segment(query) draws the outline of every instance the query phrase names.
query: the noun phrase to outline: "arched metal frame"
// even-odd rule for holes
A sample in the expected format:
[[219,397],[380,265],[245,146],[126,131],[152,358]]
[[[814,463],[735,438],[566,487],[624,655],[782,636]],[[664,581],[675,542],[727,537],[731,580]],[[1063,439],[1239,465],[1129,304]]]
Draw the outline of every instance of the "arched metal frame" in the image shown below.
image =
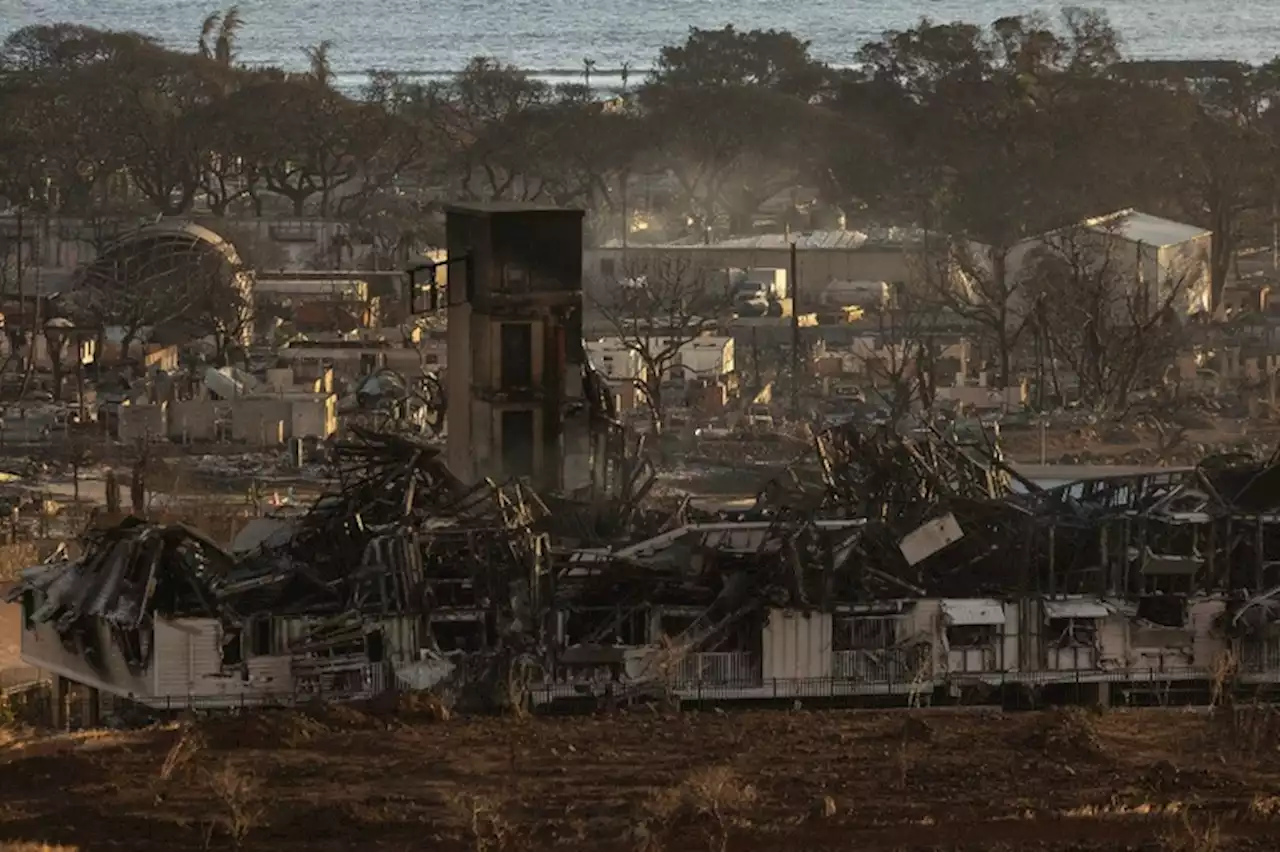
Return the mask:
[[173,298],[175,306],[190,296],[192,292],[217,278],[230,282],[241,271],[242,262],[233,244],[208,228],[188,222],[174,221],[148,225],[127,233],[105,247],[97,257],[82,267],[77,277],[77,289],[96,290],[107,303],[134,298]]

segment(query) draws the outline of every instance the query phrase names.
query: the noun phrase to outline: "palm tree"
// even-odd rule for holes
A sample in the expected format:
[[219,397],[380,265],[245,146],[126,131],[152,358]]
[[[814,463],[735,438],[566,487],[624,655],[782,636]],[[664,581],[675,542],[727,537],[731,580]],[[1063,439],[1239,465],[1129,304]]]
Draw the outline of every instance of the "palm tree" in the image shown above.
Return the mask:
[[591,77],[596,65],[595,60],[586,57],[583,61],[584,73],[584,84],[588,91],[590,91],[591,85]]
[[214,57],[219,63],[225,66],[230,66],[234,58],[234,45],[239,31],[242,27],[244,22],[240,14],[238,6],[232,6],[223,14],[215,46]]
[[201,56],[207,59],[211,59],[214,54],[210,46],[210,39],[220,26],[222,14],[218,12],[212,12],[204,20],[202,24],[198,41],[198,51]]
[[303,48],[303,52],[307,57],[310,67],[310,75],[318,84],[327,85],[333,77],[331,67],[330,54],[333,44],[331,40],[324,40],[315,45]]
[[234,47],[237,35],[244,22],[237,6],[232,6],[223,13],[215,12],[207,16],[202,25],[198,43],[198,51],[204,58],[213,60],[224,66],[230,66],[234,58]]
[[625,95],[627,92],[628,84],[630,76],[630,62],[624,62],[620,65],[620,72],[622,93]]

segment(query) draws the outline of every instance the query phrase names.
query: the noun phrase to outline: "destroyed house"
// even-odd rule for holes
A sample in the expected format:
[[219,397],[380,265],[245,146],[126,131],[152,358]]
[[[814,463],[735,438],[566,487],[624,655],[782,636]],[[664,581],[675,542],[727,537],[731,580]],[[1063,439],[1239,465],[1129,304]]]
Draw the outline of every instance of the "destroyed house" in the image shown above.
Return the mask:
[[581,500],[533,491],[525,480],[467,486],[446,468],[438,449],[414,439],[362,431],[335,446],[337,489],[298,517],[256,534],[243,552],[228,554],[192,530],[133,522],[86,536],[82,557],[29,570],[13,593],[24,601],[23,662],[87,685],[154,705],[361,697],[383,690],[501,679],[517,661],[528,669],[533,699],[713,694],[720,699],[875,695],[926,696],[1005,685],[1098,684],[1098,696],[1179,680],[1207,682],[1230,659],[1246,684],[1280,681],[1280,600],[1275,463],[1219,458],[1190,469],[1097,478],[1047,490],[1020,478],[993,447],[843,425],[816,435],[811,454],[763,488],[754,508],[738,516],[696,511],[685,498],[674,511],[642,508],[655,479],[652,466],[633,453],[620,461],[620,495]]
[[454,666],[440,652],[482,653],[497,646],[515,615],[529,625],[528,603],[511,608],[512,594],[535,587],[543,570],[544,541],[530,529],[519,499],[490,485],[467,489],[445,469],[433,447],[404,438],[367,436],[363,442],[339,446],[343,489],[317,502],[309,512],[269,533],[247,554],[232,556],[196,532],[180,526],[158,527],[135,520],[86,537],[81,558],[30,569],[13,594],[24,602],[23,656],[34,666],[80,684],[160,707],[189,699],[203,705],[368,696],[393,686],[428,686]]
[[822,688],[830,695],[922,691],[967,685],[1203,681],[1227,659],[1238,659],[1244,681],[1280,680],[1280,631],[1270,627],[1280,614],[1280,586],[1275,575],[1275,463],[1213,460],[1196,468],[1097,478],[1047,490],[1017,476],[994,449],[964,448],[944,439],[914,440],[886,428],[869,432],[842,426],[817,436],[814,457],[764,489],[754,514],[768,521],[687,526],[628,546],[574,555],[571,569],[557,575],[564,659],[581,663],[581,671],[560,671],[567,693],[602,675],[605,643],[631,682],[658,682],[688,695],[711,687],[719,697],[778,697]]

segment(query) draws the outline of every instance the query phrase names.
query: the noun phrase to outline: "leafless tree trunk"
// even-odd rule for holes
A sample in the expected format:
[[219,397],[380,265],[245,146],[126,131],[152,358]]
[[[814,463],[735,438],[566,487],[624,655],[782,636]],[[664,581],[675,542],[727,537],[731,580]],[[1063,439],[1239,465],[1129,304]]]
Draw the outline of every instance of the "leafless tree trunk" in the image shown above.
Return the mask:
[[626,264],[622,275],[596,285],[603,294],[592,297],[596,308],[609,324],[621,349],[635,354],[643,369],[644,376],[632,377],[649,414],[655,432],[660,432],[667,412],[661,383],[679,363],[681,350],[696,338],[717,327],[721,314],[730,306],[726,282],[718,282],[690,260],[652,257]]

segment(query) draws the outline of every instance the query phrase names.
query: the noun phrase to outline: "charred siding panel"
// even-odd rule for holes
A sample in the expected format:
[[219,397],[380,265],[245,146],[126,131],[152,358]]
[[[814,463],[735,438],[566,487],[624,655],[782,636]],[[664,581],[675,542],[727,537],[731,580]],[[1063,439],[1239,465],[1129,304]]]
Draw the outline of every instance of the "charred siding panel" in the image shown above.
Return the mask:
[[290,696],[294,691],[295,687],[292,675],[291,658],[283,656],[251,657],[248,662],[249,684],[237,679],[235,683],[241,686],[241,691],[228,687],[229,692],[243,691],[247,695]]
[[23,663],[120,696],[145,696],[151,693],[153,683],[152,668],[154,662],[144,671],[137,673],[131,672],[112,636],[106,622],[95,618],[93,625],[96,632],[96,644],[101,650],[102,663],[98,666],[91,666],[80,652],[66,650],[53,622],[38,623],[23,631],[21,643]]
[[1217,600],[1206,600],[1193,603],[1189,609],[1189,619],[1194,636],[1193,653],[1195,666],[1211,670],[1228,650],[1227,641],[1220,630],[1215,630],[1215,624],[1226,609],[1225,601]]
[[998,663],[1001,671],[1018,671],[1020,667],[1018,663],[1021,638],[1020,626],[1021,622],[1019,608],[1016,603],[1006,603],[1004,608],[1006,617],[1001,645],[1001,657]]
[[384,632],[384,645],[388,659],[393,662],[411,662],[417,660],[420,639],[419,618],[412,616],[387,619],[379,622],[378,627]]

